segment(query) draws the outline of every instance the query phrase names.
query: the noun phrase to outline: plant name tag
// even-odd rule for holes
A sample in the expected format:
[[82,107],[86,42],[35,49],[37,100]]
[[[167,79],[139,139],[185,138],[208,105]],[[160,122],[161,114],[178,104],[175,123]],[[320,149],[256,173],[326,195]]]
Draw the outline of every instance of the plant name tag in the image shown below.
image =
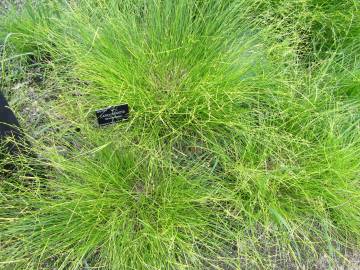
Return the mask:
[[96,110],[96,115],[99,126],[105,126],[113,124],[128,119],[129,112],[129,108],[128,104],[121,104],[123,105],[112,106],[102,109]]

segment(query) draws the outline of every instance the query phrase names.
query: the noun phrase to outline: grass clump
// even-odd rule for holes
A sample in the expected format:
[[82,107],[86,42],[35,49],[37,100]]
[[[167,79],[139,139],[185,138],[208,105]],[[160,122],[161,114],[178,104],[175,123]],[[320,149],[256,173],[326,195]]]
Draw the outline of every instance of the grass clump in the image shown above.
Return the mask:
[[[328,267],[350,264],[344,256],[347,251],[359,249],[360,224],[359,183],[360,162],[359,109],[356,91],[357,60],[355,54],[356,31],[352,32],[352,40],[343,37],[340,46],[333,36],[318,38],[318,26],[306,28],[318,40],[313,51],[300,46],[296,27],[287,27],[288,34],[277,26],[289,25],[286,18],[275,16],[266,27],[254,17],[254,10],[262,13],[263,1],[85,1],[45,3],[35,10],[29,6],[19,13],[10,13],[0,25],[3,48],[2,73],[2,87],[14,97],[12,85],[20,80],[13,75],[18,63],[38,67],[46,74],[39,87],[39,92],[51,87],[47,118],[38,128],[47,131],[35,139],[28,136],[34,154],[15,157],[17,170],[3,178],[0,186],[1,198],[0,219],[0,262],[8,269],[92,269],[234,269],[310,267],[326,254]],[[99,108],[127,102],[131,109],[129,121],[103,129],[94,126],[93,111]],[[319,22],[328,25],[318,8],[331,9],[337,14],[335,6],[308,4],[315,10]],[[300,17],[291,17],[298,27],[308,14],[299,8]],[[330,47],[337,52],[318,57],[325,47]],[[354,79],[344,80],[350,69]],[[304,53],[312,58],[312,65],[303,57]],[[343,36],[343,31],[335,32],[337,36]]]
[[306,64],[311,64],[317,61],[327,59],[334,53],[340,53],[350,44],[357,41],[359,34],[360,7],[358,1],[344,0],[345,1],[308,0],[304,1],[282,0],[276,1],[259,1],[259,6],[257,11],[260,15],[261,19],[265,19],[266,23],[273,22],[277,32],[282,36],[292,36],[294,45],[297,47],[298,54]]
[[[49,266],[69,269],[80,268],[89,263],[94,267],[110,269],[121,269],[125,267],[129,269],[181,267],[199,267],[204,259],[199,254],[200,249],[214,255],[216,250],[220,251],[226,243],[219,240],[223,231],[217,222],[216,216],[208,207],[215,199],[213,191],[206,188],[208,177],[196,168],[185,170],[175,167],[162,159],[158,159],[156,153],[145,153],[135,146],[121,147],[111,144],[82,154],[69,159],[65,159],[48,149],[49,160],[37,166],[49,168],[44,176],[29,177],[19,182],[10,179],[4,182],[2,186],[11,195],[5,195],[3,199],[7,215],[12,217],[2,221],[2,243],[6,247],[2,252],[2,258],[17,258],[16,267],[41,269]],[[79,151],[73,148],[72,153]]]

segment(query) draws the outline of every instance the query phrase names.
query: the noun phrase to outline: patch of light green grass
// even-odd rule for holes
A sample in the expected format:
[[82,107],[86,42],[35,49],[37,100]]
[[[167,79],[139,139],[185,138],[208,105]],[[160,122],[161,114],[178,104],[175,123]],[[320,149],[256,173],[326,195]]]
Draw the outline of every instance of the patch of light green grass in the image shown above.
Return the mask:
[[[39,11],[29,8],[19,15],[22,21],[7,17],[1,25],[2,41],[7,37],[6,48],[13,55],[30,52],[48,72],[47,83],[54,88],[57,98],[51,102],[51,111],[59,116],[50,118],[48,134],[36,140],[31,139],[36,158],[20,157],[18,172],[1,181],[0,236],[0,262],[10,269],[45,269],[50,266],[60,269],[79,269],[87,265],[104,269],[210,269],[269,268],[310,265],[325,253],[334,266],[346,249],[358,249],[360,232],[359,175],[360,168],[359,113],[358,101],[340,93],[346,85],[343,78],[349,73],[358,74],[353,57],[345,58],[349,71],[341,67],[342,58],[337,53],[304,69],[296,28],[279,31],[276,26],[287,24],[283,17],[267,27],[251,17],[255,6],[243,1],[78,1],[74,3],[49,4]],[[131,109],[129,121],[101,130],[94,125],[94,109],[127,102]],[[343,45],[349,50],[353,53],[352,45]],[[356,78],[348,84],[355,86]]]

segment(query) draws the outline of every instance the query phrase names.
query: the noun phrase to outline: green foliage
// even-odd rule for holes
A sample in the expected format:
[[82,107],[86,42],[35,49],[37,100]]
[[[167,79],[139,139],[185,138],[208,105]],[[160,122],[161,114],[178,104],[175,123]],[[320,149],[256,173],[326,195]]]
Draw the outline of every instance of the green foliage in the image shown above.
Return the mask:
[[318,59],[326,59],[333,53],[343,49],[351,43],[358,43],[358,38],[360,34],[360,6],[358,1],[346,0],[333,1],[331,0],[274,0],[270,1],[260,1],[260,11],[264,11],[262,18],[266,18],[265,22],[272,21],[281,33],[285,33],[285,36],[292,35],[296,40],[300,56],[306,60],[312,62]]
[[[289,268],[293,266],[313,266],[322,254],[327,254],[331,266],[336,267],[346,250],[359,248],[360,228],[359,174],[360,170],[359,98],[358,25],[358,7],[355,2],[345,1],[180,1],[81,0],[70,2],[44,2],[37,8],[29,6],[20,12],[9,13],[0,24],[2,76],[1,86],[13,97],[16,65],[29,65],[20,78],[30,73],[33,66],[39,67],[46,76],[38,91],[52,94],[52,100],[42,105],[51,111],[44,122],[38,124],[38,138],[27,137],[32,146],[32,155],[7,156],[0,164],[0,226],[0,265],[7,269],[220,269]],[[131,108],[129,121],[105,128],[98,128],[94,123],[93,110],[127,102]],[[6,169],[8,163],[16,163],[16,172],[10,173]],[[15,107],[22,102],[13,98]]]

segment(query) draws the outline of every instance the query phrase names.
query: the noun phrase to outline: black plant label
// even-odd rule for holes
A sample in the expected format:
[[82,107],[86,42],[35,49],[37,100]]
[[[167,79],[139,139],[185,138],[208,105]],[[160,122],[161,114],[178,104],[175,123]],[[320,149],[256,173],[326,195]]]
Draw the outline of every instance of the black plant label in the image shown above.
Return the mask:
[[127,120],[129,116],[129,108],[128,104],[124,104],[120,105],[112,106],[102,109],[96,110],[96,115],[99,126],[105,126],[117,123],[118,122],[125,120]]

